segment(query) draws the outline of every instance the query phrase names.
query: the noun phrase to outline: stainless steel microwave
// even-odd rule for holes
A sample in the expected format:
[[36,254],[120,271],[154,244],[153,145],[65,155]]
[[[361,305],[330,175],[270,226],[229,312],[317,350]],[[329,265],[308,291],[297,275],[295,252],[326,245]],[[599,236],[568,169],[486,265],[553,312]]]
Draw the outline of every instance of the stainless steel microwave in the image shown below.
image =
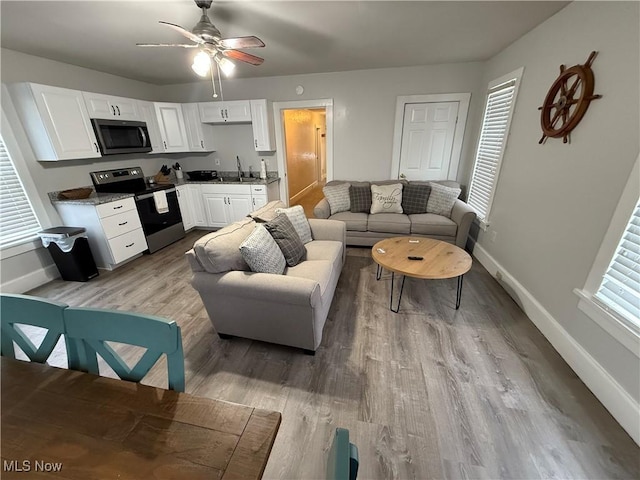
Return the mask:
[[147,126],[145,122],[99,119],[91,119],[92,123],[99,145],[102,155],[151,152],[152,148],[150,142]]

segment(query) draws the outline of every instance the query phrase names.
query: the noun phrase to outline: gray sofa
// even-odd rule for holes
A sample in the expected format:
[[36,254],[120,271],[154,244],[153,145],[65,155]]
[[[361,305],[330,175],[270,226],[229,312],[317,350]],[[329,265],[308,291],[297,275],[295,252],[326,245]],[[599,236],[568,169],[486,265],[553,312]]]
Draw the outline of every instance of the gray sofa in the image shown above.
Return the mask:
[[[235,336],[301,348],[312,355],[321,343],[323,329],[346,255],[345,244],[346,229],[344,223],[331,220],[309,219],[313,240],[306,244],[306,260],[293,267],[288,267],[282,275],[251,272],[239,251],[239,246],[255,227],[255,221],[250,217],[206,235],[195,242],[194,247],[186,253],[193,272],[192,285],[198,291],[216,332],[223,338]],[[274,215],[273,210],[285,205],[278,201],[270,203],[252,214],[256,217],[267,218]]]
[[[314,207],[314,214],[316,218],[338,220],[346,223],[346,241],[347,245],[366,246],[372,246],[379,241],[389,237],[406,236],[427,237],[445,241],[456,245],[461,248],[465,248],[471,224],[476,216],[472,208],[461,200],[457,199],[452,209],[450,218],[430,213],[426,213],[409,215],[397,213],[382,213],[374,214],[364,213],[342,212],[331,215],[328,200],[324,198]],[[389,180],[376,182],[342,181],[331,181],[326,185],[335,185],[347,182],[354,186],[381,185],[396,183],[401,183],[405,185],[412,183],[425,185],[430,182],[408,182],[404,180]],[[437,181],[441,184],[450,187],[459,187],[459,183],[451,181]]]

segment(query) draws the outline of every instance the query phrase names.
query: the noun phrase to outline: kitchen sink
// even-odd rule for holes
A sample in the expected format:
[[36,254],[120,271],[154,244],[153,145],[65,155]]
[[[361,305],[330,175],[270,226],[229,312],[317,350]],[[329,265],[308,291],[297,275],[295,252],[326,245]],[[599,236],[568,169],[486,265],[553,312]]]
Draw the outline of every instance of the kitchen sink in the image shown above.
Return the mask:
[[257,178],[242,178],[242,180],[241,180],[237,177],[219,177],[219,182],[225,182],[230,183],[228,182],[237,183],[260,183],[263,181]]

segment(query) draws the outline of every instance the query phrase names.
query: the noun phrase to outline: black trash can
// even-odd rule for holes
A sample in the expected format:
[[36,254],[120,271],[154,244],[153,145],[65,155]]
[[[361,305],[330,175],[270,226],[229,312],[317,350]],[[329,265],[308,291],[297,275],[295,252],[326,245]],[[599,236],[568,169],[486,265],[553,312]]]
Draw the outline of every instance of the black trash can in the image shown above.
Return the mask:
[[65,227],[63,226],[46,229],[38,233],[44,246],[50,253],[61,275],[63,280],[85,282],[99,275],[98,271],[90,249],[87,236],[84,228],[78,227]]

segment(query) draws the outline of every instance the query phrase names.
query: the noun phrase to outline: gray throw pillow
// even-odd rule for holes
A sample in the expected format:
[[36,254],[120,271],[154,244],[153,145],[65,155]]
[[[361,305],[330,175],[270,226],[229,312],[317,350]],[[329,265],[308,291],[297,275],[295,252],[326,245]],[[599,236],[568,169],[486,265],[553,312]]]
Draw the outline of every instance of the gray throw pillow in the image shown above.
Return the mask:
[[286,267],[286,261],[280,248],[263,224],[257,224],[251,234],[241,243],[239,248],[242,256],[253,272],[265,273],[282,274]]
[[428,199],[427,206],[427,213],[431,213],[441,215],[450,218],[453,206],[461,191],[461,188],[455,188],[447,187],[437,183],[433,182],[430,184],[431,188],[431,192]]
[[323,188],[323,192],[330,206],[331,215],[350,210],[350,200],[349,193],[350,183],[344,183],[337,185],[326,185]]
[[431,190],[430,185],[409,184],[404,186],[402,194],[402,205],[403,213],[408,215],[415,214],[421,214],[426,213],[429,194]]
[[286,214],[281,213],[272,220],[263,224],[278,245],[283,255],[288,266],[295,266],[306,258],[306,249],[294,227]]
[[359,186],[351,185],[349,190],[350,200],[350,209],[352,213],[369,213],[371,208],[372,198],[371,189],[369,185]]
[[303,208],[300,204],[289,208],[277,208],[275,211],[276,215],[282,213],[286,214],[300,238],[303,244],[305,244],[313,240],[310,225]]

